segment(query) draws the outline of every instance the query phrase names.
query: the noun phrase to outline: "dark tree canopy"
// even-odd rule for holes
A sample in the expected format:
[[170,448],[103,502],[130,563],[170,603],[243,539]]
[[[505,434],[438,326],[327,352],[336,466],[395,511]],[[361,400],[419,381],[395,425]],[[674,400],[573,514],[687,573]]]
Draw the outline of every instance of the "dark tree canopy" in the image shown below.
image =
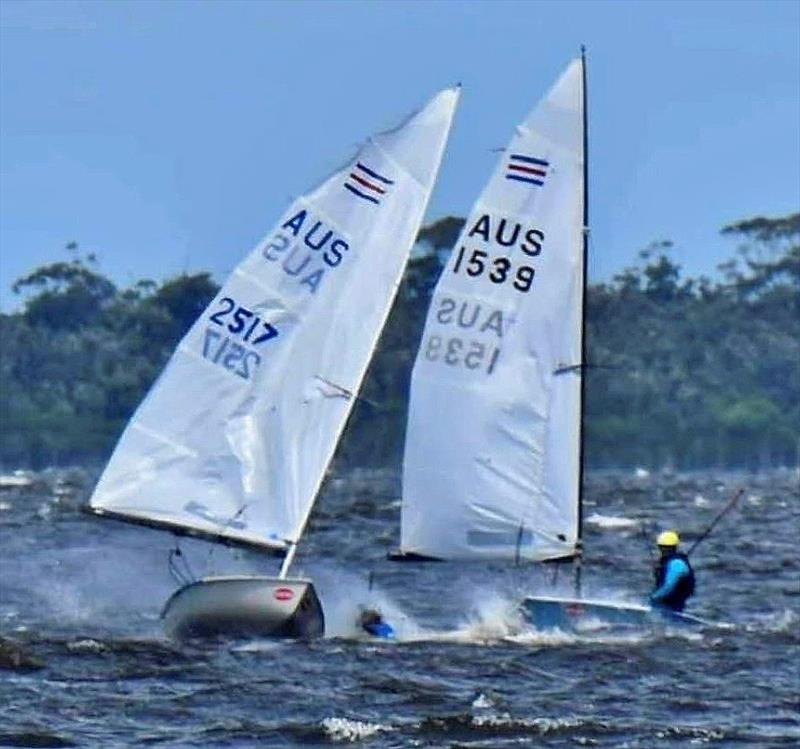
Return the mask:
[[[639,262],[608,282],[589,286],[587,303],[586,463],[591,467],[751,467],[796,464],[800,450],[797,425],[800,421],[800,213],[784,217],[747,219],[721,230],[739,244],[734,258],[722,267],[722,280],[686,279],[670,256],[670,241],[655,242],[639,254]],[[102,275],[93,256],[81,257],[72,243],[69,260],[42,266],[16,282],[14,289],[24,297],[22,312],[0,316],[0,422],[0,462],[7,468],[105,460],[127,421],[178,342],[219,289],[208,273],[184,275],[158,283],[144,279],[123,290]],[[423,228],[338,454],[345,465],[398,464],[402,453],[410,375],[431,294],[447,255],[465,222],[461,218],[447,217]]]

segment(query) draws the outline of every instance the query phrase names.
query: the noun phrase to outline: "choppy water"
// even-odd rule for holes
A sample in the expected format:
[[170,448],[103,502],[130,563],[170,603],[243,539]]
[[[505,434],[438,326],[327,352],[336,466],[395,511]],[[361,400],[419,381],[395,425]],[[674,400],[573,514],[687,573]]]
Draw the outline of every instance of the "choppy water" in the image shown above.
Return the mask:
[[[634,601],[649,589],[651,576],[641,525],[677,526],[690,538],[703,529],[739,485],[747,489],[741,502],[694,555],[700,586],[690,611],[734,626],[693,632],[666,630],[619,635],[600,629],[579,637],[531,632],[516,620],[513,603],[524,592],[570,592],[571,578],[567,567],[554,579],[553,568],[439,564],[421,566],[389,563],[384,554],[397,543],[398,478],[382,472],[360,472],[331,481],[317,507],[294,571],[312,575],[326,610],[329,637],[312,643],[256,641],[182,646],[163,637],[158,616],[163,603],[176,586],[167,572],[167,553],[175,545],[170,535],[83,516],[77,509],[88,493],[84,477],[47,473],[30,487],[5,487],[0,498],[0,746],[75,747],[275,747],[314,746],[499,748],[508,747],[795,747],[800,745],[800,501],[796,471],[757,476],[709,475],[675,476],[589,475],[587,488],[584,593]],[[183,540],[182,547],[196,573],[275,572],[273,561]],[[358,603],[380,603],[400,629],[398,643],[379,643],[358,637],[353,624]]]

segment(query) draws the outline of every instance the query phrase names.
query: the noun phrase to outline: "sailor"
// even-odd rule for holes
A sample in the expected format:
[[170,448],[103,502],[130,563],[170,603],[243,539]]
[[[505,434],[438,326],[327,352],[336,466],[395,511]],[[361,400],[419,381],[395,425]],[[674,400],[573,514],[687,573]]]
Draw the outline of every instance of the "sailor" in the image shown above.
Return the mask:
[[650,595],[649,600],[653,605],[663,607],[675,611],[682,611],[688,598],[693,595],[695,586],[695,576],[687,555],[677,551],[680,540],[678,534],[673,530],[661,532],[655,541],[660,551],[660,558],[655,569],[655,589]]
[[385,639],[393,639],[395,635],[393,627],[384,620],[382,615],[377,609],[369,608],[362,611],[359,617],[358,623],[364,631],[373,636]]

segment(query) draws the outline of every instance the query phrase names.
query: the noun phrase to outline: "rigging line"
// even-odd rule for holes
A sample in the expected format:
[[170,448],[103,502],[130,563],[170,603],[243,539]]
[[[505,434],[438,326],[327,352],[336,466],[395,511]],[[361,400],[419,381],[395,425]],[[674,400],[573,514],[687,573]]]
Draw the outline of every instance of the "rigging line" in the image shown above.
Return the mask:
[[171,575],[176,582],[181,586],[185,585],[185,583],[175,567],[173,557],[175,550],[170,550],[168,557],[168,568]]
[[555,587],[558,579],[560,565],[556,564],[553,568],[553,573],[551,583],[551,587]]
[[208,544],[208,554],[206,562],[207,568],[213,570],[213,563],[214,555],[218,545],[216,544]]
[[176,545],[174,549],[170,550],[168,565],[170,572],[175,580],[182,586],[188,585],[197,579],[188,563],[188,561],[181,551],[179,543],[176,538]]
[[[360,395],[338,384],[319,375],[314,375],[314,379],[315,379],[337,391],[335,395],[327,397],[343,397],[349,400],[362,401],[370,405],[375,408],[380,408],[380,405],[376,402]],[[328,395],[323,392],[323,396]]]
[[520,526],[517,535],[515,553],[515,566],[519,566],[521,558],[521,546],[523,538],[524,528],[524,523],[520,523]]
[[[222,535],[223,530],[229,527],[235,527],[233,525],[243,512],[248,508],[250,503],[244,503],[231,517],[226,520],[220,518],[217,524],[220,530],[218,535]],[[245,523],[245,528],[247,527]]]
[[561,365],[553,371],[553,375],[560,375],[575,371],[581,371],[593,369],[609,369],[614,370],[623,369],[622,365],[612,365],[596,364],[585,362],[580,364],[566,365]]
[[244,503],[239,509],[225,524],[223,527],[226,527],[232,524],[244,511],[249,505],[249,503]]
[[744,492],[744,488],[739,488],[734,494],[725,506],[717,515],[708,527],[694,543],[686,553],[687,555],[691,555],[700,543],[708,537],[715,527],[721,520],[735,505]]
[[644,521],[639,528],[639,534],[645,543],[649,559],[652,565],[657,561],[654,554],[650,539],[654,532],[652,525]]
[[[354,393],[350,390],[319,375],[315,375],[314,378],[334,389],[336,393],[334,397],[343,397],[349,400],[354,397]],[[329,395],[323,392],[323,395]]]

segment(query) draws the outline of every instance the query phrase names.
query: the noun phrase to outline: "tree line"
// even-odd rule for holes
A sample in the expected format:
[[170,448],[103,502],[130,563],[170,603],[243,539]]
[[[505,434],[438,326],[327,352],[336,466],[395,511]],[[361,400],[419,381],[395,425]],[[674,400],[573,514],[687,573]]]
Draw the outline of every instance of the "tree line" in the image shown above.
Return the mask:
[[[606,283],[590,284],[587,291],[585,438],[585,459],[588,467],[761,468],[798,464],[800,444],[800,213],[783,217],[747,219],[721,230],[739,245],[735,256],[720,267],[720,279],[685,278],[670,257],[670,242],[657,242],[640,253],[636,263]],[[23,303],[19,312],[0,314],[0,465],[7,468],[104,463],[129,418],[183,335],[219,290],[209,273],[186,274],[158,283],[146,279],[121,289],[102,274],[95,256],[82,254],[72,242],[67,259],[39,267],[13,284]],[[402,455],[409,380],[432,290],[465,220],[451,216],[423,228],[336,458],[338,465],[399,465]]]

